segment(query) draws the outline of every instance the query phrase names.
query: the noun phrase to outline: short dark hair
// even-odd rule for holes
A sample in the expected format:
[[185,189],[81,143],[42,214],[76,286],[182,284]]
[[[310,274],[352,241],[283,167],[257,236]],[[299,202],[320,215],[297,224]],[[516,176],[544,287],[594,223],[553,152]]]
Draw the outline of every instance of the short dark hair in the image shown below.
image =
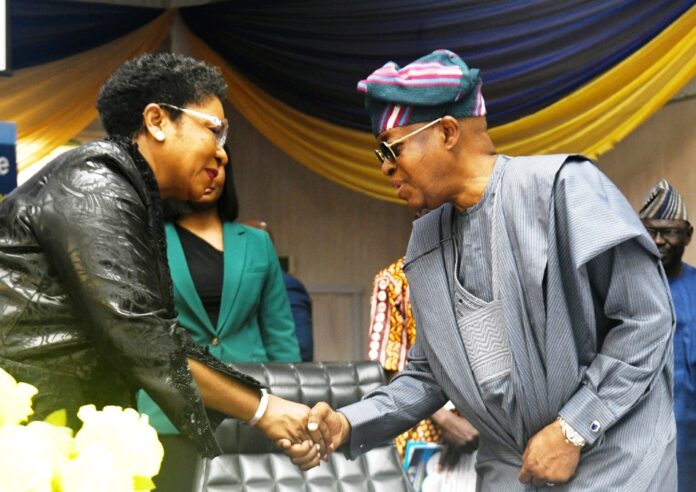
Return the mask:
[[[97,107],[104,127],[108,135],[132,138],[140,132],[143,127],[143,110],[148,104],[161,102],[181,107],[194,103],[200,103],[212,97],[216,97],[222,101],[226,98],[227,85],[219,70],[208,64],[183,55],[167,53],[145,54],[125,62],[102,86],[97,99]],[[177,119],[181,113],[170,113],[173,119]]]

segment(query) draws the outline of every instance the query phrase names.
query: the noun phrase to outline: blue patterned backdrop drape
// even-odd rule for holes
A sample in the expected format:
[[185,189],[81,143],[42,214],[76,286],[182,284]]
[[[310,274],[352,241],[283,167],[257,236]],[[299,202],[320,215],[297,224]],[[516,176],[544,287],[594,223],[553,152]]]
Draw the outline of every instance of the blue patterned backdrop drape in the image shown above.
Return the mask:
[[[386,200],[397,200],[375,167],[369,150],[372,140],[356,82],[390,59],[402,65],[435,49],[448,48],[460,54],[470,66],[481,68],[492,136],[501,151],[511,153],[584,152],[593,157],[607,151],[661,107],[696,74],[696,0],[292,0],[225,0],[181,9],[177,12],[189,30],[197,56],[219,64],[231,87],[229,100],[261,133],[299,163],[344,186]],[[104,56],[113,64],[144,50],[152,50],[166,35],[172,13],[159,9],[65,0],[8,0],[13,79],[0,79],[0,120],[22,120],[18,126],[20,167],[26,167],[83,128],[94,115],[92,102],[105,75]],[[77,76],[88,90],[69,90]],[[63,107],[61,121],[43,117]],[[42,88],[22,84],[23,80],[42,82]],[[43,101],[37,90],[51,96]],[[65,71],[59,79],[55,70]]]
[[438,48],[447,48],[459,54],[469,65],[482,70],[489,123],[493,126],[518,119],[553,103],[612,67],[643,46],[694,4],[693,0],[500,0],[474,2],[455,0],[373,0],[369,1],[315,0],[284,1],[280,0],[231,0],[181,10],[181,15],[190,29],[241,73],[270,94],[302,112],[350,128],[370,130],[362,106],[362,96],[355,91],[356,82],[390,59],[402,65]]

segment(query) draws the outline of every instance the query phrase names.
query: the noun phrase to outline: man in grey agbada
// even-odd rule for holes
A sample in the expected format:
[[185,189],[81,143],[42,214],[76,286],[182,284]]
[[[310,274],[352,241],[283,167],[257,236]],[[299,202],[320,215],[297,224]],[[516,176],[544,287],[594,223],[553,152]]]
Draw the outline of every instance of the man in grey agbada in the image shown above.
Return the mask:
[[[334,411],[321,402],[311,411],[309,427],[333,432],[332,448],[343,445],[352,458],[391,438],[450,401],[481,432],[477,468],[481,491],[507,491],[555,486],[554,490],[593,491],[674,491],[676,487],[675,428],[672,406],[672,338],[674,322],[667,283],[656,247],[622,194],[589,160],[579,155],[512,157],[497,154],[487,130],[479,70],[469,68],[455,53],[441,49],[402,68],[391,61],[360,83],[377,140],[382,169],[410,208],[432,210],[414,223],[405,263],[419,336],[409,355],[409,365],[399,377],[355,404]],[[318,452],[310,446],[279,442],[298,465],[305,468],[318,464]]]

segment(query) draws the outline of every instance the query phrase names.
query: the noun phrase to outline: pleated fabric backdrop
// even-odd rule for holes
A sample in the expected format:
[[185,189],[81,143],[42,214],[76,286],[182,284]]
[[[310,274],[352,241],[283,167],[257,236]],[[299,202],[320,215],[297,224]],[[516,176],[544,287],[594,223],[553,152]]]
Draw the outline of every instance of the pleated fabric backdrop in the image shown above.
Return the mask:
[[[438,47],[455,50],[472,66],[482,69],[491,133],[499,151],[513,155],[578,151],[595,157],[609,150],[673,97],[696,73],[696,8],[693,0],[600,0],[582,1],[510,0],[472,4],[453,0],[381,0],[348,3],[336,0],[306,0],[302,2],[228,0],[178,11],[189,29],[187,36],[196,56],[219,65],[230,86],[229,101],[256,129],[293,159],[318,174],[351,189],[386,201],[399,202],[381,175],[371,149],[374,143],[355,83],[389,59],[404,64]],[[18,123],[18,168],[24,169],[77,134],[96,117],[95,100],[100,83],[124,60],[144,51],[154,51],[168,34],[175,11],[52,0],[24,0],[11,3],[9,14],[14,77],[0,80],[0,119]]]

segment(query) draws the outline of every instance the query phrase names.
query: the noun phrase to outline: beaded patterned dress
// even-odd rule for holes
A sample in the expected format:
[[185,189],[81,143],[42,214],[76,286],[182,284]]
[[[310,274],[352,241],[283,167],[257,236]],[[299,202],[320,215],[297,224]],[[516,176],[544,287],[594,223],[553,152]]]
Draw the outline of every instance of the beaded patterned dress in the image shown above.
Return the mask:
[[[375,275],[371,304],[369,350],[368,355],[370,360],[378,360],[386,371],[399,373],[405,368],[407,352],[415,342],[416,336],[415,322],[412,313],[407,279],[403,269],[404,258],[400,258]],[[395,440],[396,447],[403,461],[405,448],[408,441],[440,442],[441,436],[440,431],[431,419],[424,419],[419,424],[400,435]]]

